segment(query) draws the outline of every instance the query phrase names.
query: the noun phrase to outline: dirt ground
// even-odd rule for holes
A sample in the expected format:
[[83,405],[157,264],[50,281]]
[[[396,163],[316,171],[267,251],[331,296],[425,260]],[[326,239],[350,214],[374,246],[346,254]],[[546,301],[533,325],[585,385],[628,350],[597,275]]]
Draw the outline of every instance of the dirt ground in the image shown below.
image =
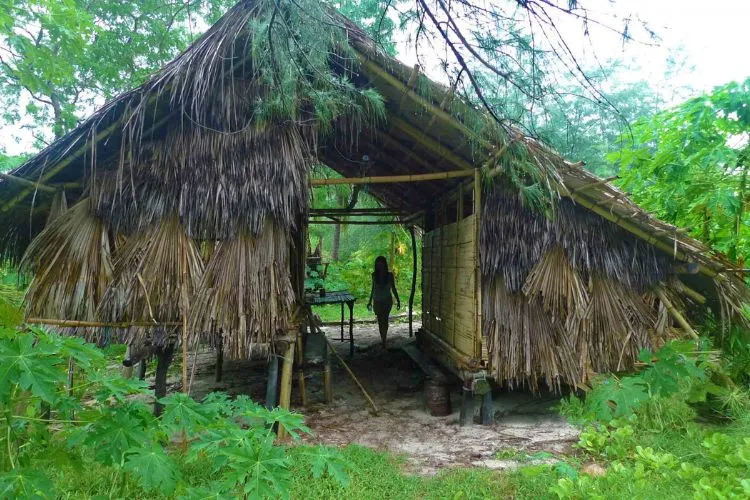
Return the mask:
[[[548,395],[534,396],[527,393],[496,391],[494,395],[495,407],[494,425],[459,426],[460,384],[456,382],[451,395],[453,412],[447,417],[432,417],[426,407],[423,392],[424,376],[400,347],[413,340],[408,337],[408,325],[392,324],[386,350],[381,347],[376,325],[356,325],[355,330],[355,356],[349,360],[349,342],[339,342],[339,328],[325,327],[326,334],[370,394],[381,412],[377,416],[372,414],[362,394],[341,366],[333,360],[333,405],[327,406],[324,401],[322,367],[312,367],[305,370],[308,399],[308,408],[301,408],[296,382],[293,391],[293,409],[303,412],[313,435],[305,438],[306,442],[342,446],[353,443],[405,456],[408,472],[429,475],[441,469],[459,466],[478,466],[502,469],[517,466],[515,461],[494,459],[497,451],[509,448],[530,451],[566,452],[577,439],[577,430],[568,424],[551,409],[558,399]],[[256,401],[264,401],[266,368],[263,362],[225,362],[223,380],[217,383],[214,378],[215,356],[211,351],[198,353],[191,394],[198,399],[211,391],[222,390],[232,394],[248,394]],[[478,422],[479,401],[475,405]]]

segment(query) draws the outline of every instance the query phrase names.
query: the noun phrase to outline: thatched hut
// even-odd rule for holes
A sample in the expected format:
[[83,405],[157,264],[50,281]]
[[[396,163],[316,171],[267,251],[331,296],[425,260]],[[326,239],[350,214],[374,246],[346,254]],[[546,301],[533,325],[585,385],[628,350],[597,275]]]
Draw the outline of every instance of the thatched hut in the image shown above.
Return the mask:
[[[740,308],[748,299],[747,288],[728,260],[679,229],[653,218],[619,190],[512,127],[499,124],[452,92],[385,54],[360,28],[314,1],[286,2],[242,0],[188,49],[141,86],[110,101],[85,122],[0,180],[0,251],[36,273],[27,297],[27,317],[97,340],[102,325],[114,327],[128,344],[208,343],[239,359],[269,351],[279,339],[295,339],[304,295],[305,230],[311,186],[329,183],[361,183],[386,207],[408,214],[402,221],[423,228],[423,325],[420,338],[425,349],[469,381],[480,372],[503,384],[582,385],[595,372],[629,369],[641,348],[658,346],[670,337],[693,334],[688,313],[705,303],[727,323],[741,320]],[[309,173],[316,164],[326,164],[342,175],[342,179],[310,181]]]

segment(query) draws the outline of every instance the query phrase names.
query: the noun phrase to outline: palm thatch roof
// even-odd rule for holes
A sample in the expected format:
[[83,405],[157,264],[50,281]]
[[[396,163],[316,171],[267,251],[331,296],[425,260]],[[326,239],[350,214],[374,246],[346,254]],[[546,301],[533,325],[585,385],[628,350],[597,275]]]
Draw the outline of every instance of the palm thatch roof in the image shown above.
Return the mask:
[[[659,319],[647,309],[651,287],[669,282],[685,263],[698,272],[683,279],[711,299],[726,318],[737,316],[748,290],[727,259],[677,228],[656,219],[631,201],[624,193],[509,125],[500,125],[454,92],[389,56],[355,24],[314,0],[283,1],[243,0],[230,10],[195,43],[141,86],[116,97],[65,136],[10,173],[18,180],[0,179],[0,253],[17,260],[42,230],[63,189],[68,200],[85,200],[90,213],[107,228],[110,246],[95,263],[100,277],[84,281],[80,300],[100,299],[102,286],[108,287],[106,304],[92,309],[71,302],[43,311],[87,319],[96,308],[109,319],[149,320],[150,283],[141,284],[136,270],[148,268],[171,277],[159,290],[160,301],[186,292],[197,305],[190,320],[201,340],[235,346],[233,354],[241,357],[285,327],[290,312],[289,239],[307,213],[310,169],[322,162],[347,177],[430,173],[480,168],[486,176],[481,248],[486,334],[490,344],[516,346],[494,351],[496,376],[502,380],[546,378],[577,383],[593,361],[602,362],[593,369],[613,368],[649,342],[649,333]],[[153,253],[142,238],[167,219],[194,242],[221,242],[204,269],[196,262],[171,269],[142,261]],[[459,178],[415,184],[373,184],[366,189],[387,206],[407,212],[429,211],[437,201],[464,182]],[[56,217],[42,234],[49,245],[65,240],[64,218]],[[280,299],[272,302],[247,288],[269,280]],[[246,269],[233,283],[222,279],[221,265]],[[45,264],[40,243],[30,248],[38,277]],[[112,278],[107,264],[111,247],[115,263],[130,263]],[[543,214],[528,207],[543,198],[551,203],[551,213]],[[185,241],[171,237],[168,251],[185,255]],[[72,245],[68,256],[79,270],[84,263]],[[237,311],[231,312],[219,296],[233,297]],[[85,245],[92,247],[98,228],[91,226]],[[552,332],[535,344],[529,333]],[[582,354],[591,344],[607,351]],[[266,258],[252,259],[261,247]],[[116,245],[118,237],[136,243]],[[32,304],[44,296],[30,293]],[[76,279],[60,272],[60,280]],[[607,338],[608,327],[619,332]],[[321,76],[321,64],[331,71]]]

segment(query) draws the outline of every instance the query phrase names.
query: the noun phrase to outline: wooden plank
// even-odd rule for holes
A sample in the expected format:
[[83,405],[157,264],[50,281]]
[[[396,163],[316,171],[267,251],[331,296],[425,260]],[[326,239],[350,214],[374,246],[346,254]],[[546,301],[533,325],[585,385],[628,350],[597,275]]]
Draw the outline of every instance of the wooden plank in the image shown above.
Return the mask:
[[448,379],[443,371],[438,366],[413,344],[407,344],[401,348],[426,375],[428,379],[443,383],[447,383]]

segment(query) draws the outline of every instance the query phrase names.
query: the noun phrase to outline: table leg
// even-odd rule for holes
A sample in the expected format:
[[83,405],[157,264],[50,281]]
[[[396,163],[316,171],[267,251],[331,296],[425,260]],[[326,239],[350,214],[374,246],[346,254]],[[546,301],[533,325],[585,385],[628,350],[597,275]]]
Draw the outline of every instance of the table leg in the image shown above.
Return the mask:
[[348,302],[349,312],[349,329],[350,351],[350,357],[353,357],[354,353],[353,330],[353,312],[354,302]]
[[341,342],[344,342],[345,338],[344,337],[344,323],[345,319],[344,310],[344,302],[341,302],[341,319],[340,332]]

